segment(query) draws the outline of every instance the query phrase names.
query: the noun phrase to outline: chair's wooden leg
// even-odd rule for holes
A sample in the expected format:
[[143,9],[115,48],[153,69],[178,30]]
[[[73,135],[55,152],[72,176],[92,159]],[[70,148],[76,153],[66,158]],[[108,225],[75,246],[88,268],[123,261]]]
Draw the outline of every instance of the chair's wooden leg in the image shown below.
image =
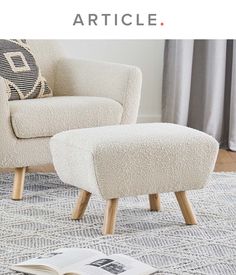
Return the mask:
[[91,194],[90,192],[83,190],[81,190],[75,207],[72,214],[72,218],[73,220],[77,220],[82,218],[88,204]]
[[116,199],[111,199],[107,201],[107,202],[104,219],[103,230],[103,235],[112,234],[114,233],[116,221],[116,217],[118,204],[118,199],[114,198]]
[[26,167],[22,167],[20,168],[15,168],[15,173],[13,186],[12,199],[15,200],[21,200],[22,198],[24,186],[25,177]]
[[192,209],[191,204],[188,199],[187,195],[185,191],[181,191],[179,192],[175,192],[175,195],[179,204],[181,210],[186,223],[186,224],[191,225],[197,224],[197,221]]
[[149,194],[149,198],[150,208],[151,211],[160,211],[160,194],[156,193],[157,194]]

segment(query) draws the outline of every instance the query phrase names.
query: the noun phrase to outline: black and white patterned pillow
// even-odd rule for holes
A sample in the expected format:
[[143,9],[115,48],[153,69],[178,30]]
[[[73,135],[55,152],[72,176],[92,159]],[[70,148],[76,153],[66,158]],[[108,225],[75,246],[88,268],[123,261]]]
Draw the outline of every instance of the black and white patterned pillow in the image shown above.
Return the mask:
[[46,81],[42,76],[39,66],[38,66],[26,40],[0,40],[0,76],[5,80],[7,87],[8,96],[9,100],[19,100],[37,98],[52,96],[52,91],[49,87]]

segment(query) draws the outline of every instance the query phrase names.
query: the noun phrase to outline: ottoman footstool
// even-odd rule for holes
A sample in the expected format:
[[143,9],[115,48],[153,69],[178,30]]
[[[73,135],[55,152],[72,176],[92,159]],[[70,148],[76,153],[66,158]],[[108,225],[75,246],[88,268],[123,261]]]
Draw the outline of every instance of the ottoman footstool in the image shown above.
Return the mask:
[[91,194],[100,194],[107,202],[105,213],[103,234],[114,234],[116,215],[118,204],[118,199],[127,196],[149,195],[150,211],[160,211],[160,192],[174,192],[185,220],[186,224],[196,224],[196,220],[185,191],[203,188],[207,181],[210,174],[213,170],[218,151],[218,143],[214,138],[202,132],[187,127],[165,123],[152,123],[150,124],[140,124],[111,126],[72,130],[55,135],[50,142],[54,166],[61,180],[68,184],[76,186],[81,189],[77,203],[72,215],[72,219],[79,219],[83,216]]

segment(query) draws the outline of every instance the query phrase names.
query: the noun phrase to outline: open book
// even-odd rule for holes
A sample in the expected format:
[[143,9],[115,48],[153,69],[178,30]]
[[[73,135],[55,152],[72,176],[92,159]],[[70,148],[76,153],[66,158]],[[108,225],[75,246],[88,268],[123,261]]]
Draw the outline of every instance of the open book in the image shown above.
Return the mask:
[[75,274],[80,275],[111,275],[115,274],[128,275],[148,275],[153,274],[157,270],[152,267],[136,260],[131,257],[120,254],[115,254],[108,256],[98,251],[91,249],[67,248],[57,250],[49,254],[14,265],[11,269],[17,271],[29,274],[44,275],[48,274],[55,275],[71,275]]

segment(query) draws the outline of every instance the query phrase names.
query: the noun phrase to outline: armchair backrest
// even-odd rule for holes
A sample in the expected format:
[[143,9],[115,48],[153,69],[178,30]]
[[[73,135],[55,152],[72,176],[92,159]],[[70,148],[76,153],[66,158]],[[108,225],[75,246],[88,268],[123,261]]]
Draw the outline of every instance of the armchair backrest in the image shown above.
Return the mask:
[[61,47],[59,42],[55,40],[27,40],[36,59],[41,69],[42,74],[46,79],[49,85],[53,90],[54,88],[54,78],[57,61],[62,58],[65,54]]

